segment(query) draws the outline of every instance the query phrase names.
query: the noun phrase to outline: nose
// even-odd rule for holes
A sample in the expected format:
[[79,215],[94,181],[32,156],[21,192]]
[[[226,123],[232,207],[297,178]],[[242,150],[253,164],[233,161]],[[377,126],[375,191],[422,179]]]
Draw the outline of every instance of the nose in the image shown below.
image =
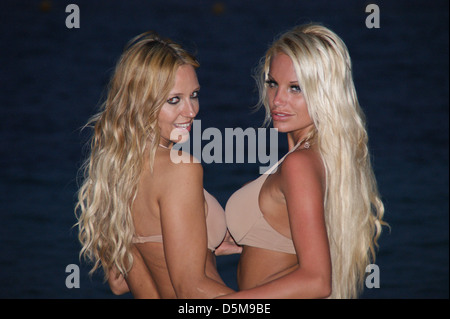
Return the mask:
[[278,107],[279,106],[283,106],[286,102],[286,96],[283,91],[282,89],[278,88],[275,93],[273,97],[273,102],[274,106]]
[[187,118],[193,118],[197,115],[198,111],[198,104],[193,101],[190,99],[188,99],[184,105],[181,115]]

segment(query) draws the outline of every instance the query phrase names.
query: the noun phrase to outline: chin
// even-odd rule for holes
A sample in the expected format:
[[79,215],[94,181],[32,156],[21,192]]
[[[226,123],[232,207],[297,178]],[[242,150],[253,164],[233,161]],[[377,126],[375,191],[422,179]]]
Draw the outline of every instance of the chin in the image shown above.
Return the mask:
[[190,137],[189,134],[188,135],[184,135],[175,143],[184,143],[188,141]]
[[273,128],[277,130],[280,133],[287,133],[291,131],[292,131],[292,130],[284,125],[280,124],[282,125],[275,123],[273,123]]
[[184,132],[178,130],[174,130],[171,132],[170,139],[173,143],[184,143],[188,141],[190,137],[190,135],[188,131]]

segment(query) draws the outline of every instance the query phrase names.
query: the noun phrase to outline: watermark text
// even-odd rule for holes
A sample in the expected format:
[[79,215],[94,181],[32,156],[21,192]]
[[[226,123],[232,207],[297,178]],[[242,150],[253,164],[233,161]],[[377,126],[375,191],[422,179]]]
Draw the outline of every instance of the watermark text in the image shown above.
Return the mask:
[[[273,128],[260,128],[256,129],[252,128],[248,128],[244,130],[241,128],[225,128],[225,137],[218,128],[208,127],[202,133],[201,120],[194,120],[192,134],[191,138],[192,142],[176,143],[172,149],[170,155],[172,162],[177,163],[186,162],[187,158],[179,154],[179,150],[193,155],[194,161],[201,162],[208,164],[213,163],[256,163],[269,164],[266,166],[260,166],[259,170],[262,175],[278,161],[278,131]],[[178,140],[179,131],[173,131],[173,135],[171,135],[171,140]],[[208,143],[202,147],[202,141],[207,141]],[[267,139],[269,143],[267,148]]]

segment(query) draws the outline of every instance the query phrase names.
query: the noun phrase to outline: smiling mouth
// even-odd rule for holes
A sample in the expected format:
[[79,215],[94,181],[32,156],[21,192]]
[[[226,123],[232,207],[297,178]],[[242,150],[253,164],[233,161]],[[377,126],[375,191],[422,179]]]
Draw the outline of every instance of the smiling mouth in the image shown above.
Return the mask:
[[190,131],[192,124],[192,122],[187,122],[189,123],[175,123],[174,126],[179,129],[182,129]]

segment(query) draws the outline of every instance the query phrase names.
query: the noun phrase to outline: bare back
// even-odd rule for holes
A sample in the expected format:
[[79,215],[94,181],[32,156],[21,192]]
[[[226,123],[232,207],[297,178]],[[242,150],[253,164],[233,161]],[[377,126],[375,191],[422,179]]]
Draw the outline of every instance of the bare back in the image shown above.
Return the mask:
[[[206,292],[213,297],[227,290],[217,271],[214,253],[207,249],[205,242],[206,235],[205,212],[205,200],[203,196],[202,177],[201,167],[192,167],[199,164],[184,164],[184,167],[172,162],[169,157],[169,150],[158,149],[155,158],[153,174],[147,164],[140,178],[137,196],[134,202],[132,212],[136,236],[162,236],[165,242],[148,242],[135,244],[145,263],[154,282],[160,297],[165,299],[170,298],[177,298],[177,293],[170,275],[172,269],[172,277],[180,272],[176,266],[169,270],[170,265],[177,264],[182,264],[182,253],[191,249],[199,251],[199,256],[196,260],[197,265],[203,259],[199,268],[203,269],[206,277],[223,286],[221,290]],[[192,211],[195,217],[193,224],[178,221],[167,211],[174,211],[173,207],[180,208],[175,206],[178,200],[182,209],[187,209],[176,213],[182,218]],[[191,179],[191,184],[181,188],[179,184],[186,181],[184,169],[194,171],[187,173],[201,175]],[[198,237],[187,238],[174,236],[173,233],[179,233],[177,226],[183,231],[187,228],[187,233],[200,233]],[[183,271],[189,275],[189,264]],[[142,276],[142,274],[135,274],[131,271],[129,276]],[[203,297],[201,293],[197,295],[193,291],[193,295],[199,298]],[[183,198],[188,200],[188,204],[183,204]],[[187,194],[179,194],[185,190]],[[186,219],[190,220],[194,219],[187,216]],[[132,292],[134,287],[129,287]],[[186,287],[182,290],[190,290]]]

